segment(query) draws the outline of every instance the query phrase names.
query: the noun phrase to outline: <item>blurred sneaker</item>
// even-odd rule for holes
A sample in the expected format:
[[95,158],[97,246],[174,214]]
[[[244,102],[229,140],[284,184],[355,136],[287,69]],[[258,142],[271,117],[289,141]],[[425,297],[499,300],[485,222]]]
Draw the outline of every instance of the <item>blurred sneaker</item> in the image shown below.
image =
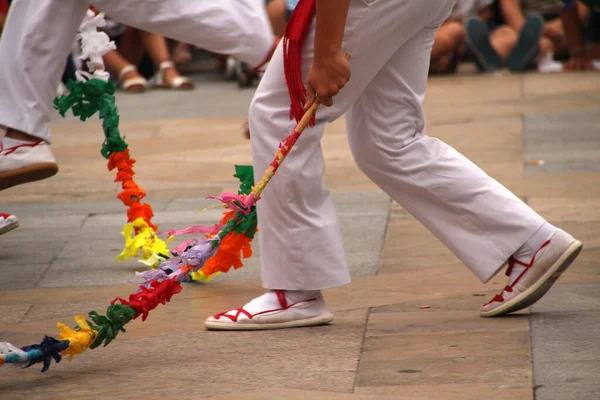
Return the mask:
[[19,222],[17,217],[14,215],[4,213],[0,213],[0,235],[1,235],[15,229],[19,226]]
[[543,73],[554,73],[563,71],[563,67],[562,63],[555,61],[551,52],[548,52],[543,58],[538,61],[537,71]]
[[489,30],[485,23],[480,19],[476,17],[472,17],[466,21],[466,44],[469,50],[474,54],[475,62],[483,71],[490,72],[496,71],[501,69],[503,65],[503,61],[490,43]]
[[236,79],[236,66],[237,62],[235,58],[231,56],[228,56],[225,61],[224,72],[225,79],[228,80],[232,81]]
[[517,263],[525,268],[514,281],[505,287],[503,291],[482,307],[480,313],[481,317],[492,317],[501,316],[527,308],[539,300],[551,287],[554,283],[575,259],[582,249],[582,243],[558,228],[553,236],[540,247],[529,262],[525,263],[512,257],[509,259],[507,275],[510,276],[513,265]]
[[4,148],[0,140],[0,191],[11,187],[29,182],[45,179],[55,175],[58,171],[58,166],[48,144],[43,141],[27,143],[8,148]]
[[539,41],[542,33],[543,25],[543,19],[537,16],[527,18],[519,34],[518,42],[509,55],[506,63],[508,68],[513,72],[519,72],[525,70],[528,66],[535,58],[538,53],[539,47]]

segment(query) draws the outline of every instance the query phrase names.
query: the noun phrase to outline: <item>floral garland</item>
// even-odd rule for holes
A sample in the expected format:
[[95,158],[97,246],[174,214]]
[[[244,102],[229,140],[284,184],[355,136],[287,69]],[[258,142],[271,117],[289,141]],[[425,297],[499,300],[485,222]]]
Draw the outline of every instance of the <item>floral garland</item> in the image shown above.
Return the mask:
[[[172,297],[182,291],[181,282],[192,278],[209,279],[212,275],[242,266],[241,259],[251,256],[250,243],[257,230],[256,209],[255,204],[268,183],[274,175],[315,113],[320,103],[314,103],[306,112],[292,134],[281,142],[273,160],[258,183],[252,186],[254,180],[252,167],[236,166],[236,175],[242,182],[238,194],[223,193],[219,199],[228,210],[221,221],[212,227],[196,226],[177,231],[167,231],[168,236],[198,233],[204,235],[197,239],[192,239],[172,251],[169,258],[167,244],[159,238],[156,232],[157,228],[151,221],[153,213],[150,205],[141,203],[145,193],[133,180],[133,165],[136,161],[129,157],[128,146],[120,135],[118,125],[119,118],[114,97],[115,85],[109,82],[103,70],[102,57],[90,51],[88,66],[95,60],[94,74],[78,73],[78,82],[67,83],[70,94],[55,100],[55,106],[63,116],[70,109],[84,121],[98,112],[102,120],[105,137],[101,153],[108,161],[109,170],[117,169],[116,181],[121,183],[123,190],[118,196],[128,208],[128,221],[123,232],[126,242],[125,248],[118,259],[142,256],[142,261],[153,268],[136,274],[145,280],[127,299],[117,297],[109,304],[105,316],[93,311],[88,313],[89,320],[82,315],[75,316],[76,325],[72,328],[58,321],[59,339],[45,336],[41,343],[18,348],[7,342],[0,342],[0,366],[5,363],[20,364],[25,368],[42,362],[42,372],[47,371],[53,361],[60,362],[63,356],[69,356],[69,360],[86,350],[108,345],[116,338],[119,332],[126,332],[125,325],[140,316],[145,320],[153,309],[170,301]],[[97,27],[103,24],[102,14],[96,15],[89,12],[82,26],[82,45],[86,54],[86,40],[94,41]],[[111,46],[104,38],[100,38],[99,54],[105,54]]]

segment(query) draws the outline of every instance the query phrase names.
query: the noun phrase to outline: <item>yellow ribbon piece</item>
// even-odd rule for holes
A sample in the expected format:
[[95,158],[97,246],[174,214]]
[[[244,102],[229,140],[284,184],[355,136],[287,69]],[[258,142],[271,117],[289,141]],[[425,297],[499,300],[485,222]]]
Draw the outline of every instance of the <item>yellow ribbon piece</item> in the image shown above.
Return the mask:
[[62,352],[62,355],[69,355],[69,361],[71,361],[76,354],[80,354],[92,345],[96,337],[96,333],[88,324],[83,315],[77,315],[75,320],[80,330],[75,330],[60,322],[57,323],[57,327],[60,333],[59,340],[68,340],[70,344],[66,350]]
[[[132,257],[137,257],[141,251],[143,260],[150,260],[156,254],[168,254],[168,247],[165,241],[159,238],[151,227],[140,217],[132,223],[128,223],[124,225],[124,229],[122,233],[125,238],[125,247],[123,251],[116,259],[120,261],[126,259],[128,260]],[[152,266],[158,267],[158,258]],[[134,228],[138,233],[134,235]]]

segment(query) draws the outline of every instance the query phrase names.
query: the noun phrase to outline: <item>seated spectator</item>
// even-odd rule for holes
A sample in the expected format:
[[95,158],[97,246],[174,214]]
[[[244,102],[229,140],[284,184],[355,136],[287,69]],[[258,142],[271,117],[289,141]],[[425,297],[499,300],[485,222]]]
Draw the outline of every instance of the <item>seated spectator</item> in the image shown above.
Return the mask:
[[[564,9],[561,15],[569,49],[569,59],[563,68],[567,70],[587,70],[600,69],[600,51],[600,0],[582,0],[578,2],[574,0],[566,0]],[[589,6],[589,16],[586,24],[581,16],[585,14],[581,9],[585,5]]]
[[194,89],[194,83],[190,78],[181,76],[171,59],[166,39],[162,36],[153,33],[142,31],[132,27],[122,25],[111,21],[104,30],[117,45],[117,50],[111,51],[104,56],[104,61],[107,69],[123,90],[131,93],[144,92],[150,85],[154,88],[177,89]]
[[562,70],[561,64],[554,61],[553,57],[555,52],[566,46],[566,39],[559,14],[561,5],[559,0],[498,0],[499,12],[498,18],[489,25],[475,18],[468,21],[466,30],[467,44],[484,70],[496,70],[505,66],[514,72],[522,71],[531,66],[535,67],[539,72],[554,72]]
[[453,9],[449,17],[441,26],[436,33],[431,54],[431,58],[430,73],[450,73],[455,72],[458,62],[465,54],[464,42],[465,34],[464,23],[467,17],[474,15],[478,15],[484,20],[489,18],[491,14],[491,5],[494,0],[458,0]]

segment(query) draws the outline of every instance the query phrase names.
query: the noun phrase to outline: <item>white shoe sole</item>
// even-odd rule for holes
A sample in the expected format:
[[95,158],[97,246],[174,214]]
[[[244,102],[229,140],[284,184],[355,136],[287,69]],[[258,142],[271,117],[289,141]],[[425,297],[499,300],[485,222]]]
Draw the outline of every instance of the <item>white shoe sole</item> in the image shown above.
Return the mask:
[[2,235],[15,229],[19,227],[19,223],[20,222],[16,221],[14,223],[7,225],[1,228],[0,229],[0,235]]
[[0,190],[2,190],[15,186],[26,183],[45,179],[55,175],[58,171],[58,167],[56,163],[44,162],[36,163],[36,164],[15,170],[8,171],[0,174]]
[[524,309],[532,305],[545,295],[560,276],[571,264],[579,254],[582,248],[582,242],[575,240],[544,275],[528,289],[522,293],[509,300],[505,303],[494,309],[480,312],[480,317],[494,317],[501,316]]
[[319,316],[311,318],[278,323],[238,323],[231,321],[224,322],[208,321],[205,322],[205,327],[209,330],[226,330],[230,331],[235,330],[268,330],[303,327],[323,325],[331,322],[334,318],[333,314],[329,313],[326,313]]

